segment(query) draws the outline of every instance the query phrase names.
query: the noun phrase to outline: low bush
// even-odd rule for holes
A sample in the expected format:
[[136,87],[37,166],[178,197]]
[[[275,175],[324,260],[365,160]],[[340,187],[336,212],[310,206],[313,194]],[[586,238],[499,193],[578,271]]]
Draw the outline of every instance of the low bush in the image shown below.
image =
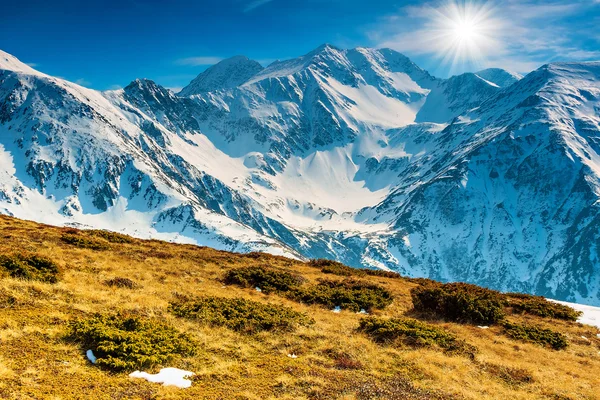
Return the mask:
[[352,276],[356,277],[373,276],[389,278],[401,278],[402,276],[396,272],[381,270],[362,269],[349,267],[336,261],[321,259],[318,259],[309,261],[309,265],[318,268],[320,268],[323,273],[336,275],[339,276],[351,277]]
[[410,318],[393,318],[389,319],[374,317],[368,317],[361,320],[358,331],[366,334],[374,341],[381,344],[386,344],[415,347],[438,347],[449,353],[456,354],[464,354],[473,359],[476,351],[476,348],[458,339],[453,334],[433,325],[429,324]]
[[411,294],[415,311],[433,314],[438,317],[451,321],[463,323],[490,324],[496,323],[504,318],[504,310],[505,301],[500,293],[474,285],[462,283],[450,283],[446,284],[426,284],[412,289]]
[[339,276],[349,277],[353,276],[362,277],[366,276],[365,271],[361,269],[357,269],[346,266],[340,263],[331,263],[333,264],[326,265],[321,268],[321,272],[327,274],[331,274]]
[[135,289],[140,287],[139,284],[128,278],[120,277],[115,277],[104,281],[104,284],[111,287],[124,288],[131,289]]
[[75,321],[70,324],[68,338],[79,343],[84,350],[91,349],[96,357],[96,365],[112,371],[120,371],[147,368],[169,362],[175,357],[193,355],[195,351],[195,345],[191,339],[165,323],[159,321],[121,314],[99,315]]
[[507,297],[512,313],[529,314],[547,318],[552,318],[570,321],[575,321],[580,317],[582,313],[562,304],[551,302],[540,296],[535,296],[524,294],[510,293],[506,295]]
[[0,277],[2,275],[29,280],[33,280],[50,283],[57,283],[60,272],[58,265],[51,259],[33,254],[13,254],[11,255],[0,255]]
[[368,276],[372,276],[388,278],[396,279],[400,278],[404,278],[403,276],[396,272],[377,269],[375,270],[370,269],[366,269],[365,272]]
[[392,294],[381,286],[356,280],[348,279],[344,281],[321,280],[315,285],[304,285],[305,279],[298,275],[285,271],[260,267],[243,267],[228,271],[224,278],[224,283],[237,285],[248,288],[259,287],[265,294],[276,293],[290,299],[308,304],[317,304],[331,308],[339,306],[344,309],[357,312],[362,309],[369,310],[375,308],[383,309],[392,302],[393,298]]
[[356,280],[349,279],[344,281],[321,280],[318,284],[299,288],[287,294],[289,298],[308,304],[319,304],[331,308],[338,306],[344,309],[356,312],[361,310],[382,309],[392,303],[393,297],[389,291],[381,286]]
[[299,326],[307,326],[313,324],[313,320],[303,313],[297,312],[286,306],[261,303],[240,298],[198,297],[196,298],[181,298],[169,304],[169,311],[179,317],[196,320],[203,323],[215,326],[223,326],[236,331],[246,333],[255,333],[261,331],[293,331]]
[[91,230],[88,231],[90,235],[100,237],[106,240],[111,243],[122,244],[128,244],[135,243],[135,239],[129,236],[122,234],[114,232],[103,230]]
[[304,282],[304,278],[299,275],[293,274],[289,272],[275,269],[269,269],[259,266],[254,267],[245,267],[233,269],[226,273],[224,280],[225,284],[235,284],[244,287],[258,287],[266,294],[274,292],[288,292],[297,288]]
[[479,366],[486,372],[502,381],[507,384],[511,386],[517,386],[525,384],[534,382],[534,378],[532,376],[529,371],[519,368],[514,368],[506,366],[489,363],[483,363]]
[[506,334],[513,339],[534,343],[557,350],[565,349],[568,345],[566,337],[562,334],[549,329],[541,328],[540,327],[528,324],[514,324],[506,321],[503,325]]
[[89,249],[94,250],[105,250],[109,248],[108,243],[96,239],[83,236],[76,234],[68,234],[62,234],[61,239],[63,242],[76,247]]

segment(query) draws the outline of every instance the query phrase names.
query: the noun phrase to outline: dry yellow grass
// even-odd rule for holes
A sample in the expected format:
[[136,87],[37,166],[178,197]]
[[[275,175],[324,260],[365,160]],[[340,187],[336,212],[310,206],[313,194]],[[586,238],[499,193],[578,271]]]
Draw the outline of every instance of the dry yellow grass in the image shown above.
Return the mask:
[[[500,327],[483,330],[473,326],[433,321],[479,349],[476,360],[448,355],[433,349],[402,349],[379,345],[355,331],[362,316],[347,312],[336,314],[317,306],[307,306],[276,296],[230,286],[224,287],[220,279],[229,268],[251,265],[276,266],[292,269],[313,282],[324,275],[319,270],[297,261],[265,255],[251,257],[187,245],[137,240],[132,243],[111,244],[108,250],[81,249],[62,242],[59,237],[67,230],[0,216],[0,254],[27,251],[53,258],[63,269],[59,283],[50,284],[6,278],[0,281],[0,398],[19,399],[325,399],[389,398],[389,394],[376,397],[373,393],[386,388],[400,398],[531,399],[600,399],[600,343],[596,329],[575,323],[528,317],[511,317],[512,321],[530,320],[568,335],[569,347],[564,351],[556,351],[512,340],[503,335]],[[66,323],[87,313],[127,310],[143,316],[159,317],[192,336],[198,344],[197,355],[167,365],[193,371],[197,374],[191,389],[178,389],[129,378],[126,373],[108,373],[86,361],[83,348],[65,339]],[[204,326],[195,322],[176,318],[167,312],[168,303],[173,300],[174,293],[248,298],[257,301],[283,304],[308,314],[316,320],[315,324],[289,333],[263,332],[252,336],[221,328]],[[403,279],[367,277],[363,279],[383,285],[395,295],[394,304],[377,314],[397,317],[411,310],[410,290],[415,284]],[[484,368],[485,363],[523,370],[533,378],[532,382],[514,384],[502,379],[493,368]],[[129,277],[141,286],[135,289],[109,287],[102,282],[113,277]],[[299,356],[296,360],[286,357],[290,352]],[[349,359],[351,368],[341,368]],[[341,353],[346,361],[339,360]]]

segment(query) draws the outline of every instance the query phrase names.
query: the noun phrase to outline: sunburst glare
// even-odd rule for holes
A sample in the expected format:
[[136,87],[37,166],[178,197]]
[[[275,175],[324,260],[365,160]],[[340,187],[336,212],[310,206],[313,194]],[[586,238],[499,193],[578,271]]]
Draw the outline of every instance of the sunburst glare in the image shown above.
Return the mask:
[[451,2],[433,11],[428,25],[429,35],[429,40],[435,43],[435,47],[443,64],[448,64],[451,71],[471,66],[485,65],[485,59],[496,49],[503,48],[497,40],[503,25],[502,21],[494,16],[494,7],[489,3],[466,2]]

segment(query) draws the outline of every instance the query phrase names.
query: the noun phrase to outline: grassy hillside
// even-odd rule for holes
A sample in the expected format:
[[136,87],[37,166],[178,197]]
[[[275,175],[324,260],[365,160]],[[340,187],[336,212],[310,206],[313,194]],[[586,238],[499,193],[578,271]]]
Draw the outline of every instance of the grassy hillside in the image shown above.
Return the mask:
[[[15,399],[512,399],[600,399],[600,342],[597,329],[573,322],[574,313],[529,296],[507,296],[468,285],[441,285],[425,280],[406,279],[393,274],[370,274],[325,261],[310,264],[262,254],[239,255],[195,246],[140,240],[104,232],[57,228],[0,216],[0,398]],[[191,389],[178,389],[127,377],[129,372],[140,368],[155,373],[162,367],[176,367],[196,372]],[[95,365],[86,360],[85,351],[93,347],[100,361]],[[337,305],[343,306],[339,314],[330,310]]]

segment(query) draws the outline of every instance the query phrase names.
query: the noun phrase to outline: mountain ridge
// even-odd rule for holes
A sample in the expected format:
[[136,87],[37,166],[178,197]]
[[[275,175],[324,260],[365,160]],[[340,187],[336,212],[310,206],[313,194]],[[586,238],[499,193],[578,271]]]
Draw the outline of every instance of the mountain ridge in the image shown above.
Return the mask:
[[[5,213],[60,224],[80,224],[181,241],[194,242],[234,251],[262,250],[299,258],[331,258],[358,267],[391,269],[415,276],[428,276],[443,280],[466,280],[505,290],[521,290],[566,300],[599,304],[600,292],[594,243],[597,191],[598,77],[595,64],[552,64],[509,84],[513,74],[491,71],[509,81],[470,73],[444,80],[433,77],[400,54],[388,49],[339,49],[326,45],[299,59],[271,64],[241,84],[183,97],[147,80],[135,80],[123,90],[99,93],[49,76],[0,71],[0,163],[6,166],[6,176],[0,180],[0,209]],[[574,182],[567,190],[535,181],[535,172],[550,182]],[[567,212],[552,205],[573,198],[565,218],[545,217]],[[507,201],[492,200],[512,193],[532,211]],[[545,171],[548,158],[557,161],[555,177]],[[554,233],[559,226],[581,233],[571,235]],[[436,235],[445,235],[452,245],[446,246]],[[589,263],[576,265],[583,254]],[[513,250],[505,255],[499,243]],[[545,201],[534,207],[536,195]],[[527,164],[532,171],[518,170]]]

